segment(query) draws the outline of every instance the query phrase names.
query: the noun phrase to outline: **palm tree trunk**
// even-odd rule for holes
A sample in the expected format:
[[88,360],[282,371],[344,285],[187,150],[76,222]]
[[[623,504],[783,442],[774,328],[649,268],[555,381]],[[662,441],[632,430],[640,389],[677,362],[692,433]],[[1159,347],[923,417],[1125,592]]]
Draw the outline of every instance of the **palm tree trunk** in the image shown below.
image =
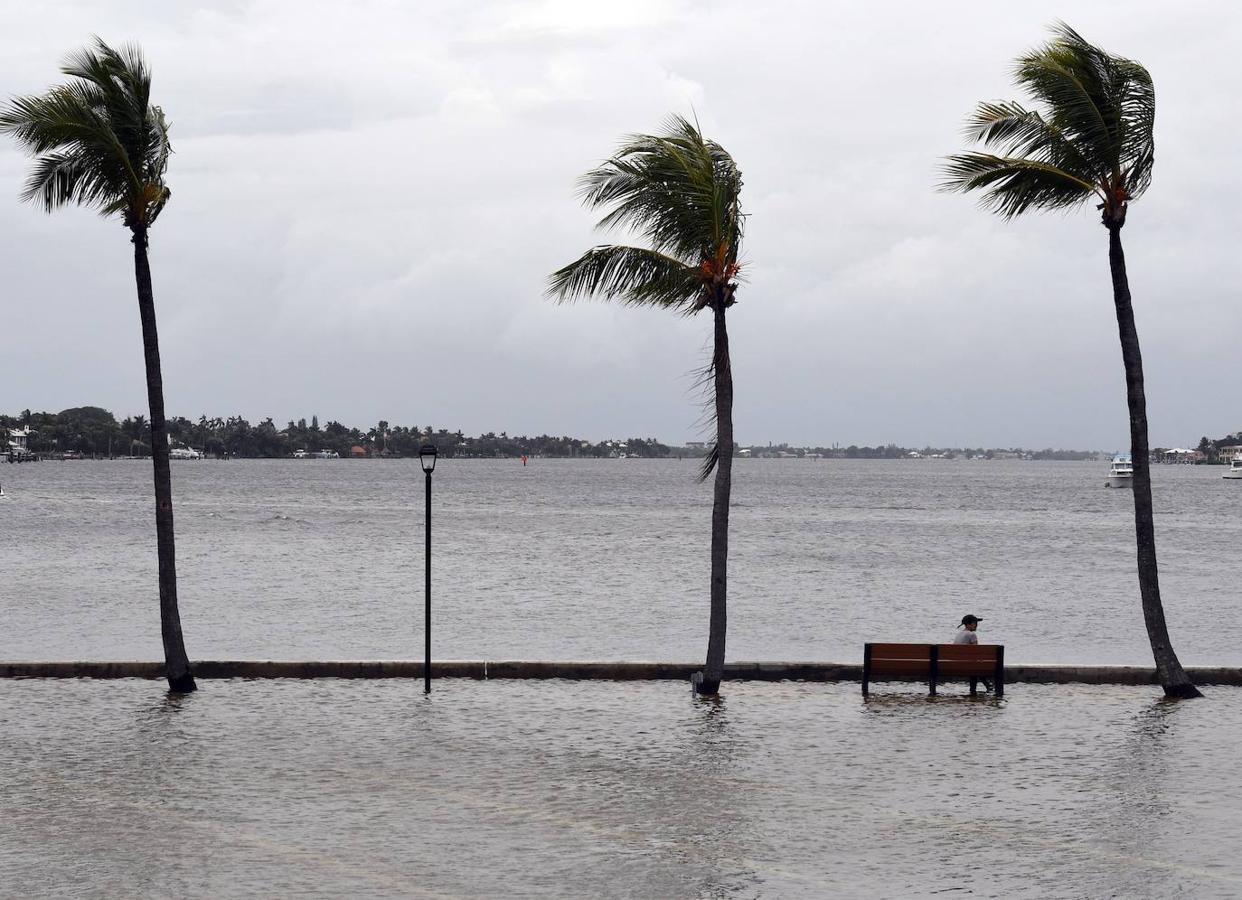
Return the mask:
[[1131,435],[1138,574],[1144,617],[1159,680],[1167,696],[1184,698],[1201,696],[1182,667],[1170,641],[1159,589],[1151,488],[1147,419],[1141,352],[1133,312],[1123,250],[1120,238],[1121,222],[1106,223],[1109,231],[1109,255],[1119,333],[1126,378]]
[[722,679],[725,656],[727,621],[727,567],[729,514],[733,452],[733,425],[732,420],[733,388],[725,306],[714,303],[714,345],[713,360],[717,455],[712,522],[709,637],[704,675],[697,691],[702,694],[717,694]]
[[149,405],[155,498],[161,631],[165,656],[165,673],[171,691],[186,693],[196,690],[196,684],[191,672],[180,623],[176,586],[174,527],[169,449],[163,397],[162,376],[153,293],[147,250],[147,230],[135,227],[133,236],[135,272],[142,330]]

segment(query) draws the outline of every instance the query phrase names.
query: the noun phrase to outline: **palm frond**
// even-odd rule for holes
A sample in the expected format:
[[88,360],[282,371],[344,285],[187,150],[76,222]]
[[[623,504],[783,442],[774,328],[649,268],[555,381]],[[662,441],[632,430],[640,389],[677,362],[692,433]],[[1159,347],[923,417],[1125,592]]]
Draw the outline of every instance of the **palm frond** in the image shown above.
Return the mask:
[[1048,118],[1056,128],[1077,144],[1080,153],[1097,169],[1107,171],[1116,155],[1118,136],[1113,119],[1110,100],[1100,83],[1100,51],[1088,44],[1066,26],[1056,40],[1020,58],[1015,68],[1016,81],[1034,98],[1044,103],[1049,113]]
[[713,353],[702,367],[694,371],[693,390],[700,392],[702,413],[694,425],[706,436],[710,435],[714,437],[707,446],[707,451],[696,475],[696,481],[701,484],[711,475],[719,461],[719,447],[714,438],[717,432],[717,416],[715,382],[715,354],[713,348]]
[[75,204],[104,210],[116,197],[115,184],[104,175],[96,160],[82,150],[68,152],[51,152],[37,158],[20,196],[24,201],[38,201],[48,213],[64,205]]
[[550,279],[548,293],[559,302],[567,302],[580,298],[594,298],[615,300],[625,305],[677,308],[689,313],[702,288],[697,272],[680,261],[650,249],[626,246],[604,245],[587,250],[580,258],[555,272]]
[[1027,159],[1002,157],[983,153],[969,152],[948,157],[941,190],[964,192],[983,190],[980,204],[1010,219],[1034,207],[1054,209],[1074,206],[1094,195],[1094,186],[1072,174],[1049,164]]
[[719,461],[719,446],[713,442],[710,446],[702,464],[696,477],[697,483],[703,483],[709,478],[715,469]]
[[982,102],[968,119],[965,133],[971,139],[999,151],[998,155],[1009,157],[1027,157],[1041,160],[1067,171],[1082,171],[1090,169],[1090,165],[1076,145],[1059,129],[1036,111],[1026,109],[1016,102]]
[[1116,59],[1115,90],[1120,97],[1122,140],[1121,145],[1120,166],[1130,198],[1141,196],[1150,184],[1154,160],[1155,93],[1150,73],[1141,64],[1125,59]]

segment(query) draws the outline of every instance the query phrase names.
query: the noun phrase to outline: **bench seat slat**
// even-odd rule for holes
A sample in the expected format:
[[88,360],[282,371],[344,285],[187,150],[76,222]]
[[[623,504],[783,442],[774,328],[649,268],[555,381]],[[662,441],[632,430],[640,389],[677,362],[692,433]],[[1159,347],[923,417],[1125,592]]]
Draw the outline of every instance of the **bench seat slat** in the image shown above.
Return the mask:
[[873,676],[878,675],[900,674],[907,675],[927,675],[930,669],[929,660],[890,660],[886,659],[878,660],[873,659],[869,670]]

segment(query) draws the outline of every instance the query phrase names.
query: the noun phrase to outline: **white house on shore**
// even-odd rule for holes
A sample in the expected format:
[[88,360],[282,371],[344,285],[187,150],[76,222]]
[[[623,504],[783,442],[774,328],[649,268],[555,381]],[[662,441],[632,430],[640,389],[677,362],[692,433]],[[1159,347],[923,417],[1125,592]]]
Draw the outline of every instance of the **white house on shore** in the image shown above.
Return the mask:
[[1158,457],[1156,461],[1166,464],[1194,464],[1202,461],[1206,458],[1205,454],[1198,450],[1182,448],[1159,449],[1153,456]]
[[27,425],[21,429],[8,429],[8,434],[7,451],[17,454],[23,454],[28,452],[28,438],[31,431]]

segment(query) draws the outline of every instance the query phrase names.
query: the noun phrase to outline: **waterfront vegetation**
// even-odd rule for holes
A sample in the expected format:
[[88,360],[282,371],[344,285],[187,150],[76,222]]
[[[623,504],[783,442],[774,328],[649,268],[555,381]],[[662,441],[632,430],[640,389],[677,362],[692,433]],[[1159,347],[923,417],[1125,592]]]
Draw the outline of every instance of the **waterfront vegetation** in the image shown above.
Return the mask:
[[1062,22],[1054,28],[1054,40],[1018,59],[1015,80],[1041,108],[1029,109],[1016,102],[982,102],[968,121],[967,136],[1000,153],[968,152],[951,156],[946,167],[946,189],[981,193],[983,205],[1008,219],[1030,211],[1076,208],[1088,201],[1095,202],[1108,233],[1113,296],[1126,379],[1130,425],[1138,573],[1143,611],[1160,682],[1169,697],[1198,697],[1170,642],[1159,587],[1151,491],[1148,431],[1142,360],[1121,239],[1130,203],[1140,197],[1150,184],[1154,160],[1155,93],[1150,73],[1139,63],[1104,52]]
[[[292,457],[296,451],[330,450],[342,457],[397,458],[417,456],[420,445],[434,443],[440,455],[451,458],[483,458],[537,456],[576,458],[641,457],[664,458],[675,454],[677,450],[652,437],[636,437],[597,441],[566,436],[541,435],[529,436],[490,432],[475,436],[432,426],[401,426],[382,420],[365,429],[330,420],[321,426],[317,416],[291,421],[281,428],[269,417],[253,424],[240,415],[223,418],[202,416],[196,421],[177,416],[167,419],[168,434],[173,446],[197,450],[205,457],[271,459]],[[140,415],[118,421],[110,411],[95,407],[79,407],[55,413],[24,411],[18,416],[0,416],[0,428],[30,429],[29,449],[47,457],[70,452],[92,458],[151,455],[150,423]]]
[[[331,420],[321,426],[316,416],[291,421],[279,428],[270,416],[254,424],[242,416],[210,417],[204,415],[195,420],[175,415],[166,419],[171,446],[197,450],[205,458],[279,459],[292,457],[296,451],[331,450],[341,457],[400,458],[416,456],[422,443],[435,443],[440,455],[450,458],[620,458],[689,458],[706,456],[707,448],[702,441],[683,446],[667,444],[654,437],[599,439],[541,434],[533,436],[489,432],[473,436],[440,427],[394,425],[384,419],[369,427],[347,426]],[[141,414],[119,420],[113,413],[100,407],[82,406],[55,412],[24,410],[16,415],[0,415],[0,428],[26,432],[29,451],[45,459],[66,455],[93,459],[150,456],[150,423]],[[918,458],[970,459],[1093,460],[1110,451],[1009,447],[906,447],[893,444],[833,446],[799,446],[786,443],[746,444],[735,440],[735,456],[757,458],[850,459],[892,460]],[[0,456],[5,450],[0,430]]]
[[718,693],[725,658],[729,506],[733,455],[733,381],[725,314],[736,302],[744,221],[740,202],[741,174],[729,153],[717,143],[703,137],[696,122],[673,116],[662,135],[632,135],[612,157],[580,179],[581,196],[585,207],[607,211],[597,226],[600,230],[628,229],[646,240],[647,246],[599,245],[551,275],[549,293],[561,302],[584,298],[606,299],[626,305],[656,307],[689,316],[710,309],[713,322],[712,356],[701,375],[708,394],[708,416],[715,426],[715,440],[707,449],[700,480],[715,472],[711,539],[710,622],[706,664],[697,690],[709,695]]
[[[0,109],[0,127],[35,159],[23,196],[50,211],[74,203],[120,219],[130,233],[144,343],[149,414],[117,422],[111,413],[91,406],[0,422],[30,426],[54,449],[102,455],[146,455],[153,457],[161,621],[168,680],[173,692],[195,690],[181,635],[177,601],[169,439],[212,456],[285,457],[299,450],[332,449],[342,456],[408,456],[429,439],[447,456],[669,456],[674,450],[651,438],[597,443],[545,435],[535,438],[488,434],[473,439],[445,429],[393,426],[384,420],[365,430],[304,419],[279,430],[271,418],[254,425],[241,418],[166,421],[148,252],[149,230],[171,196],[164,179],[171,150],[163,111],[150,103],[151,76],[137,48],[113,49],[98,39],[62,66],[70,81],[39,96],[14,98]],[[1127,381],[1134,473],[1135,522],[1142,607],[1161,683],[1169,697],[1198,696],[1170,644],[1161,603],[1154,539],[1143,372],[1120,236],[1130,205],[1150,184],[1153,159],[1154,92],[1150,76],[1139,63],[1107,54],[1061,24],[1051,42],[1019,59],[1016,79],[1042,108],[1004,102],[982,103],[970,121],[968,135],[995,152],[968,152],[949,157],[946,188],[983,194],[984,204],[1008,219],[1034,209],[1062,209],[1097,200],[1108,236],[1115,305]],[[697,124],[677,116],[660,135],[634,135],[608,160],[582,178],[581,194],[586,207],[605,211],[599,227],[634,232],[646,246],[598,245],[552,275],[549,293],[560,302],[592,297],[690,315],[711,310],[714,348],[702,376],[716,439],[702,449],[701,479],[715,473],[711,539],[710,626],[702,693],[718,692],[725,655],[728,535],[732,463],[736,453],[732,414],[733,385],[726,318],[738,287],[744,219],[740,204],[741,174],[727,150],[702,135]],[[914,455],[902,448],[851,448],[804,455],[882,457]]]
[[167,677],[171,690],[183,693],[196,690],[181,630],[176,588],[175,543],[170,463],[154,298],[148,255],[149,232],[172,195],[164,179],[172,150],[163,109],[150,103],[151,75],[139,49],[130,45],[116,50],[97,38],[92,45],[71,55],[61,69],[71,80],[40,95],[15,98],[0,108],[0,132],[9,134],[35,159],[22,198],[40,204],[49,213],[65,206],[78,205],[94,209],[107,218],[119,216],[132,242],[150,417],[158,561],[159,604]]

